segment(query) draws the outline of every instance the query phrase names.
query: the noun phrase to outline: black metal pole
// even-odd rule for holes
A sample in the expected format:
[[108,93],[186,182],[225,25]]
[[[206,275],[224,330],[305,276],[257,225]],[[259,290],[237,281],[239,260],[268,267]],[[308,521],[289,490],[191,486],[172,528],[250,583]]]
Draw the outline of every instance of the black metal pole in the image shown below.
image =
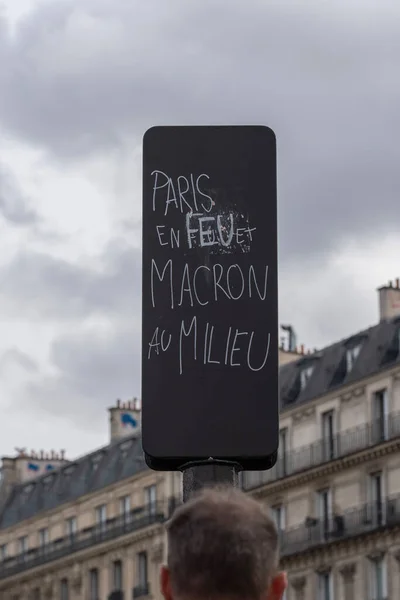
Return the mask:
[[234,487],[239,487],[239,473],[242,469],[238,463],[225,461],[211,460],[200,462],[193,462],[183,465],[180,470],[183,472],[183,503],[188,500],[197,492],[203,488],[220,485],[231,485]]

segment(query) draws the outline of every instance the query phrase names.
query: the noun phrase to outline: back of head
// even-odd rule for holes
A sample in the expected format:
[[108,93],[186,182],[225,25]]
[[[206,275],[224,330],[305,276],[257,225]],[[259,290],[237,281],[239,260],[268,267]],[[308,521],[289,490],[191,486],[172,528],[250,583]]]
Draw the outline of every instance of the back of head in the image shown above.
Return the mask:
[[276,572],[278,560],[278,537],[276,528],[266,508],[249,496],[238,490],[231,488],[209,488],[201,492],[177,510],[167,526],[168,536],[168,566],[172,596],[177,600],[211,600],[222,599],[259,600],[266,597],[268,589]]

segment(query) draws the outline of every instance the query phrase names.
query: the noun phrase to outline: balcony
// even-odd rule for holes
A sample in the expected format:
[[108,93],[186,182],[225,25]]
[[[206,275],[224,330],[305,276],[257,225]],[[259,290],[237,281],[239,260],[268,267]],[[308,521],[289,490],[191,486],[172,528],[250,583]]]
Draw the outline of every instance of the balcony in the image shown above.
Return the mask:
[[331,543],[368,534],[400,525],[400,496],[388,498],[378,504],[364,504],[358,507],[345,511],[340,515],[335,515],[324,520],[308,518],[303,525],[280,532],[280,551],[283,558]]
[[133,600],[135,600],[138,598],[145,597],[149,595],[149,584],[148,582],[137,586],[133,588],[132,594]]
[[313,468],[367,449],[392,440],[400,436],[400,412],[389,414],[385,420],[378,420],[353,428],[342,431],[341,433],[326,439],[320,439],[313,443],[279,456],[276,464],[271,470],[262,472],[247,472],[243,474],[243,488],[248,491],[263,485]]
[[96,526],[85,529],[75,534],[60,538],[42,547],[33,548],[22,554],[8,558],[0,562],[0,580],[5,578],[58,559],[101,543],[103,543],[156,523],[163,523],[167,515],[165,505],[158,504],[150,507],[141,507],[132,511],[129,515],[123,515]]
[[109,600],[124,600],[124,592],[121,590],[115,590],[109,594],[108,599]]

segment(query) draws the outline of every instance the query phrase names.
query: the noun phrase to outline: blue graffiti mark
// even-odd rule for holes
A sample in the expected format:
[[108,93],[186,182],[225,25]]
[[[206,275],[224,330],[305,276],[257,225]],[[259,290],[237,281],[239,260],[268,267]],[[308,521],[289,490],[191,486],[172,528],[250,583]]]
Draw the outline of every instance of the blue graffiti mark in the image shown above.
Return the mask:
[[54,466],[50,464],[49,464],[47,465],[46,466],[46,471],[50,471],[54,469]]
[[137,422],[131,415],[127,413],[123,413],[121,416],[121,420],[124,427],[128,426],[129,425],[133,428],[137,427]]
[[28,463],[27,467],[29,471],[30,470],[33,471],[38,471],[39,469],[39,465],[32,463]]

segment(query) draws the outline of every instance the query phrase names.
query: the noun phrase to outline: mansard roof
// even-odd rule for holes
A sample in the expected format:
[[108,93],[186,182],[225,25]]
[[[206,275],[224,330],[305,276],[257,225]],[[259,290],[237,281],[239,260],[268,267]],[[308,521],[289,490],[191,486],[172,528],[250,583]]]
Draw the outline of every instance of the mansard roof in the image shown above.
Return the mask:
[[31,518],[41,512],[53,509],[63,504],[75,500],[84,495],[94,492],[146,470],[146,466],[140,438],[134,435],[117,441],[49,473],[14,487],[0,515],[0,529],[9,527],[23,520]]
[[[341,388],[400,364],[400,316],[391,320],[383,321],[376,325],[329,346],[318,352],[302,356],[299,360],[285,364],[280,369],[280,402],[281,410],[316,399]],[[301,372],[310,367],[310,371],[305,386],[301,381]],[[351,370],[348,367],[348,354],[357,348]]]

